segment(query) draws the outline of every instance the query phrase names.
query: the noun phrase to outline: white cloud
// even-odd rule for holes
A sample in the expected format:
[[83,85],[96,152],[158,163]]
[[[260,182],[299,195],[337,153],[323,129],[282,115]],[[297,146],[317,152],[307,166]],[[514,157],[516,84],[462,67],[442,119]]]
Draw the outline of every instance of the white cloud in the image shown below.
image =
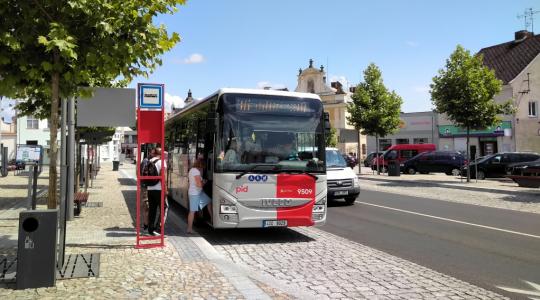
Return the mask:
[[201,63],[205,61],[205,57],[201,54],[197,53],[194,53],[189,56],[189,57],[184,59],[183,62],[185,64],[196,64]]
[[259,89],[263,89],[267,87],[269,87],[272,89],[281,89],[286,88],[286,85],[281,83],[274,83],[267,81],[261,81],[257,83],[257,88]]
[[165,111],[167,112],[171,112],[173,104],[175,108],[180,108],[184,107],[185,103],[184,104],[184,99],[179,96],[168,94],[170,93],[165,93]]
[[406,41],[406,45],[410,47],[415,48],[419,46],[419,44],[417,42],[413,41]]

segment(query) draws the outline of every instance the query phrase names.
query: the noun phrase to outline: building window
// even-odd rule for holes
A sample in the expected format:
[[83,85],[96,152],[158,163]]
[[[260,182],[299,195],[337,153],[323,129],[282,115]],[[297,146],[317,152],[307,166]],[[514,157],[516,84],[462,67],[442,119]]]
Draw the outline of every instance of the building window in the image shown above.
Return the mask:
[[409,139],[407,138],[399,138],[401,139],[396,139],[396,144],[407,144],[409,143]]
[[313,79],[309,79],[307,85],[308,93],[315,93],[315,88]]
[[380,151],[384,151],[388,149],[392,144],[392,143],[391,139],[379,139],[379,149]]
[[27,129],[39,129],[39,120],[35,118],[32,116],[28,116],[27,119]]
[[530,101],[528,104],[528,113],[529,117],[537,117],[537,102],[535,101]]
[[413,141],[414,144],[424,144],[428,143],[428,138],[414,138]]

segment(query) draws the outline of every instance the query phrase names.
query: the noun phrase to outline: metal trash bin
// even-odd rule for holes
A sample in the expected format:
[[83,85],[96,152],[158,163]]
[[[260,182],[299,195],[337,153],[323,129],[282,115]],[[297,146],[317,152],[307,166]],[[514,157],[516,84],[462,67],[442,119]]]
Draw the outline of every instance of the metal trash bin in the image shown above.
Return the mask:
[[392,160],[388,162],[388,176],[400,176],[401,171],[400,170],[400,165],[399,161],[395,160]]
[[113,161],[113,171],[118,171],[119,169],[119,161]]
[[56,278],[57,249],[56,245],[57,237],[58,209],[52,210],[24,211],[19,214],[19,226],[18,243],[17,260],[16,289],[47,287],[55,286]]

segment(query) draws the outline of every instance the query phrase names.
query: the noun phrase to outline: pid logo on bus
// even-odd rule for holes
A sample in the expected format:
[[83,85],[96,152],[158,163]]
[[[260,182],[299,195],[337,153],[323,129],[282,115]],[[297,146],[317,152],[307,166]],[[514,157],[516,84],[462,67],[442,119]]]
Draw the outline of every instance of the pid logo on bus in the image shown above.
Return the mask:
[[249,181],[252,182],[266,182],[268,180],[268,176],[266,175],[250,175],[248,178]]

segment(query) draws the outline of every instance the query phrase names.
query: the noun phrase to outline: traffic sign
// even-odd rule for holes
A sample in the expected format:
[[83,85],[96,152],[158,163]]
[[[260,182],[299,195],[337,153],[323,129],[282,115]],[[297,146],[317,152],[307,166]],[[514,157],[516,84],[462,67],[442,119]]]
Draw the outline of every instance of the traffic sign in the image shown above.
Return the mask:
[[164,86],[161,84],[139,84],[138,88],[139,92],[139,108],[146,109],[163,109],[163,103],[164,103],[163,99],[164,95],[163,94]]

